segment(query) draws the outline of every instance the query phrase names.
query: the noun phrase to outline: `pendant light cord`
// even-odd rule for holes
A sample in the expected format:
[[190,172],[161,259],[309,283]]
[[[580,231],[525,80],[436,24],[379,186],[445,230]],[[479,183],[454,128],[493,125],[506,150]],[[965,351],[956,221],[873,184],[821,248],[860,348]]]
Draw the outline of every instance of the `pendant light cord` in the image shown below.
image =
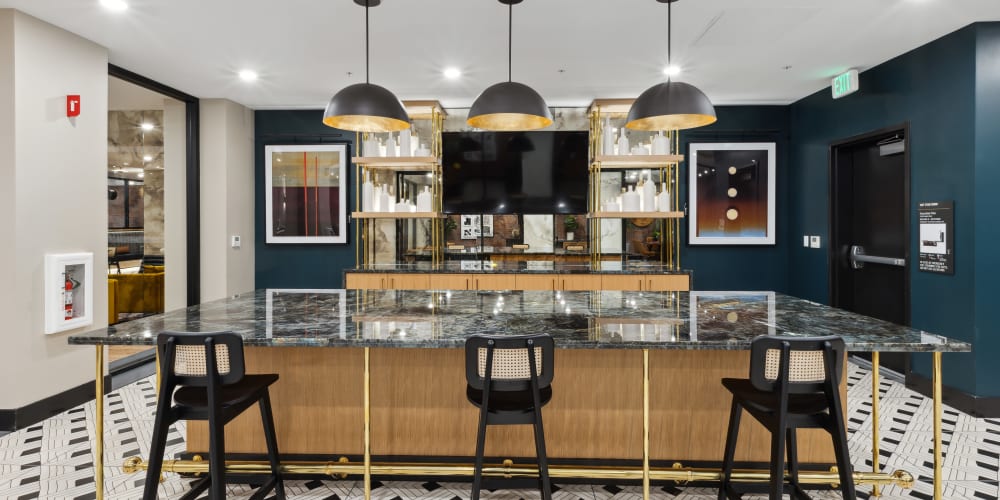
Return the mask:
[[366,84],[370,83],[369,72],[369,54],[370,50],[369,45],[369,10],[370,6],[368,1],[365,4],[365,50],[366,62],[365,60],[366,68]]
[[672,15],[671,17],[672,3],[674,2],[668,2],[668,48],[668,63],[667,70],[668,82],[672,81],[671,80],[671,74],[673,70],[672,65],[671,51],[672,31]]
[[509,11],[508,36],[508,82],[512,82],[512,9],[513,3],[508,4]]

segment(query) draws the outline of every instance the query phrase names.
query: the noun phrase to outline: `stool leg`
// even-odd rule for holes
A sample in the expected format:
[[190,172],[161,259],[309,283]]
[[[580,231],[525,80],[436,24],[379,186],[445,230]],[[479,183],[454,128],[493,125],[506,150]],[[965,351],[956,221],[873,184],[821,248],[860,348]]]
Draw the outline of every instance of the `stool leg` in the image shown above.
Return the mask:
[[787,461],[790,479],[789,482],[793,487],[792,498],[800,498],[801,489],[799,485],[798,474],[799,470],[797,460],[797,449],[796,428],[787,428],[786,433]]
[[225,449],[224,424],[213,418],[209,420],[209,455],[210,480],[209,497],[212,500],[222,500],[226,498],[225,465]]
[[739,405],[734,396],[731,406],[731,410],[725,448],[722,472],[722,476],[718,499],[725,500],[728,498],[728,490],[732,471],[734,464],[734,457],[742,411],[742,407]]
[[778,426],[772,430],[770,481],[770,500],[782,500],[784,481],[784,465],[785,451],[784,447],[785,439],[785,428],[783,420],[779,418]]
[[486,431],[487,419],[487,409],[486,405],[488,396],[484,400],[481,408],[478,432],[477,433],[477,441],[475,462],[474,469],[474,478],[472,490],[471,500],[479,500],[482,483],[482,474],[484,463],[484,452]]
[[272,469],[272,473],[274,480],[275,495],[278,500],[285,500],[285,494],[280,464],[278,446],[276,438],[275,427],[269,397],[269,393],[266,388],[263,395],[259,401],[259,406],[264,429],[270,464]]
[[167,420],[166,414],[169,410],[163,406],[170,405],[168,397],[168,401],[166,405],[162,404],[162,398],[158,405],[156,418],[153,429],[152,438],[143,494],[143,500],[156,500],[160,476],[165,450],[165,444],[170,424]]
[[831,431],[841,484],[842,497],[846,500],[856,500],[855,486],[853,480],[853,470],[849,455],[846,432],[844,426],[843,418],[834,417],[834,426],[837,428]]
[[536,453],[539,471],[539,478],[542,500],[551,500],[551,485],[549,475],[543,428],[542,421],[541,410],[536,403],[535,412],[534,433],[536,449]]

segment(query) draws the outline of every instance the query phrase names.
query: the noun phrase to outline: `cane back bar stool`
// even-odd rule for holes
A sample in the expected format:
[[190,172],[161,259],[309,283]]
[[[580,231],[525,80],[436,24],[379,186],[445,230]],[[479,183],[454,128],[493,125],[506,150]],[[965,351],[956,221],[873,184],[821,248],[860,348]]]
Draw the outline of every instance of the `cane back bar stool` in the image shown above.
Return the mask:
[[796,428],[821,428],[830,433],[833,441],[843,498],[852,500],[856,499],[839,386],[844,362],[844,341],[838,337],[789,337],[763,336],[754,339],[751,345],[750,379],[723,379],[722,383],[733,395],[730,419],[724,455],[722,482],[718,498],[722,500],[741,497],[742,493],[753,491],[749,488],[739,492],[730,481],[741,414],[744,409],[772,433],[771,450],[770,483],[766,489],[771,499],[781,499],[786,487],[784,480],[784,460],[787,446],[789,485],[793,499],[810,499],[799,485],[796,443]]
[[483,482],[482,476],[486,431],[487,425],[502,425],[533,424],[539,474],[539,487],[543,500],[551,500],[551,487],[544,438],[541,408],[551,400],[552,394],[554,340],[549,335],[531,335],[527,336],[470,336],[465,343],[466,356],[467,396],[470,402],[480,408],[472,499],[478,500]]
[[225,425],[255,403],[259,404],[272,473],[271,479],[257,490],[252,498],[262,498],[273,489],[278,499],[285,499],[268,387],[279,379],[277,374],[245,374],[242,336],[231,332],[203,333],[163,332],[157,338],[161,378],[150,455],[143,496],[143,500],[154,500],[156,496],[169,426],[179,420],[207,420],[209,428],[209,475],[195,484],[182,498],[195,499],[208,487],[211,500],[225,499],[225,462],[224,429]]

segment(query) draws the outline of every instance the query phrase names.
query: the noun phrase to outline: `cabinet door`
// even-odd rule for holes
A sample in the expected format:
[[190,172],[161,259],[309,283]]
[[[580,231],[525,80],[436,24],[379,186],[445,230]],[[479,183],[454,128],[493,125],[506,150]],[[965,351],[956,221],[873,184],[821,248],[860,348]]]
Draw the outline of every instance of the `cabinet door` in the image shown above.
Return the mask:
[[645,276],[646,284],[643,290],[654,291],[688,291],[690,288],[689,275],[654,275],[650,276]]
[[466,290],[473,289],[472,282],[472,274],[434,274],[428,276],[428,288],[434,290]]
[[646,276],[629,274],[622,274],[618,275],[610,274],[601,275],[602,281],[602,289],[607,290],[630,291],[643,291],[645,283]]
[[426,290],[428,287],[428,274],[423,274],[402,273],[400,274],[386,274],[387,289],[406,290]]
[[557,275],[551,274],[522,274],[516,276],[516,290],[556,290]]
[[345,287],[352,289],[387,289],[387,284],[386,275],[381,273],[346,273],[345,278]]
[[474,279],[473,288],[479,290],[517,290],[516,275],[512,274],[475,274]]
[[570,274],[566,275],[559,275],[558,282],[558,289],[564,290],[581,291],[596,291],[602,289],[602,276],[590,274]]

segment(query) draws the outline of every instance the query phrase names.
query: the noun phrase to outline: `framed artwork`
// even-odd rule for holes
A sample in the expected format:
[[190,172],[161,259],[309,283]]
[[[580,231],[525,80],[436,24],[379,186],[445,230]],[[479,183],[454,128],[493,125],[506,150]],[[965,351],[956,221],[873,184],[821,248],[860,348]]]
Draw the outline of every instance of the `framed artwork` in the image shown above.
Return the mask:
[[483,214],[482,217],[482,237],[492,238],[494,234],[494,230],[493,229],[494,225],[493,214]]
[[775,218],[776,144],[772,143],[692,143],[689,147],[689,245],[775,245]]
[[[479,238],[481,234],[481,222],[479,213],[472,215],[461,215],[460,220],[460,229],[461,239],[466,240]],[[492,224],[490,227],[492,233]],[[491,223],[492,221],[492,215],[491,218]]]
[[265,231],[267,243],[311,243],[348,244],[347,207],[348,176],[347,171],[348,152],[346,144],[324,144],[320,145],[265,145],[265,204],[266,226]]

